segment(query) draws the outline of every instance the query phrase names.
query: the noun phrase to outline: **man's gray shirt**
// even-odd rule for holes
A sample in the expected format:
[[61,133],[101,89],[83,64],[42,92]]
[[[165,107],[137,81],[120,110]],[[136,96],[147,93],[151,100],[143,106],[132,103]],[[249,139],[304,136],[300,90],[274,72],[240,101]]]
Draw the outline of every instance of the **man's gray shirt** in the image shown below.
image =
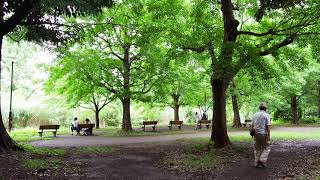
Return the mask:
[[258,134],[267,134],[266,127],[267,129],[267,126],[271,125],[270,116],[265,111],[261,110],[260,112],[255,113],[255,115],[254,115],[252,120],[252,124],[255,129],[255,132]]

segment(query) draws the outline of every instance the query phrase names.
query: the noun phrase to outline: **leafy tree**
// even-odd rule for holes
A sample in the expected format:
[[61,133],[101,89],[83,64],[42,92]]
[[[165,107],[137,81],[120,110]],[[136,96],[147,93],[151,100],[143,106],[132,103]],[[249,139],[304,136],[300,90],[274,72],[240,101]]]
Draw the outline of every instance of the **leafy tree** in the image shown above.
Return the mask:
[[202,86],[207,82],[205,78],[207,77],[205,73],[206,69],[205,69],[196,61],[187,61],[186,57],[174,57],[170,62],[166,68],[166,75],[159,83],[155,85],[151,92],[145,100],[149,105],[154,106],[154,105],[159,106],[170,107],[174,110],[174,114],[173,118],[175,122],[181,120],[179,115],[179,111],[180,107],[185,106],[197,106],[205,108],[205,104],[203,101],[203,95],[206,91],[206,88]]
[[[80,78],[79,76],[72,76],[66,77],[65,72],[55,68],[52,68],[50,71],[55,72],[55,76],[50,78],[46,83],[46,92],[51,93],[53,92],[64,95],[66,98],[66,100],[70,107],[81,107],[87,109],[89,109],[93,111],[95,115],[95,121],[97,130],[100,126],[100,121],[99,114],[102,109],[107,105],[114,100],[110,93],[106,92],[105,90],[100,87],[95,87],[91,82],[85,81],[81,81],[85,77]],[[83,76],[85,74],[79,74]]]
[[[1,0],[0,3],[0,63],[2,56],[2,48],[4,35],[10,36],[10,34],[20,32],[27,40],[44,41],[49,41],[57,43],[62,41],[73,34],[71,33],[66,33],[69,31],[61,32],[60,28],[61,24],[61,18],[66,15],[71,16],[79,15],[87,13],[91,13],[100,12],[102,7],[111,5],[111,1],[107,0],[87,1],[89,0],[65,1],[31,0]],[[0,151],[8,151],[21,149],[10,137],[7,133],[3,123],[1,111],[0,112]],[[0,78],[1,76],[1,68],[0,70]]]
[[[162,60],[167,53],[168,49],[158,45],[163,43],[162,39],[157,37],[154,33],[158,27],[151,19],[152,11],[148,12],[141,2],[133,1],[124,1],[116,4],[116,7],[110,9],[99,16],[83,18],[82,21],[89,22],[94,22],[95,26],[85,27],[79,33],[80,38],[77,42],[70,44],[66,50],[62,50],[63,55],[52,74],[54,77],[56,70],[61,71],[65,74],[61,78],[76,77],[83,82],[87,81],[93,84],[94,87],[102,87],[122,102],[123,111],[122,130],[131,132],[132,128],[130,112],[131,100],[138,100],[148,93],[157,81],[162,79],[163,72],[163,68],[166,62]],[[77,19],[70,19],[70,23],[76,23]]]
[[316,34],[319,22],[318,13],[320,7],[318,1],[314,0],[306,1],[303,3],[292,1],[285,3],[281,1],[273,1],[265,5],[263,1],[258,2],[256,1],[240,1],[234,2],[230,0],[209,1],[196,0],[186,8],[192,7],[190,11],[183,15],[185,19],[177,24],[173,29],[178,29],[182,32],[173,31],[179,34],[179,39],[173,39],[181,49],[206,54],[211,61],[211,82],[213,98],[213,120],[213,124],[211,140],[214,141],[216,147],[224,147],[231,144],[227,134],[226,117],[226,92],[230,83],[240,70],[251,64],[264,60],[269,60],[265,56],[274,55],[281,48],[286,46],[303,36],[309,36]]

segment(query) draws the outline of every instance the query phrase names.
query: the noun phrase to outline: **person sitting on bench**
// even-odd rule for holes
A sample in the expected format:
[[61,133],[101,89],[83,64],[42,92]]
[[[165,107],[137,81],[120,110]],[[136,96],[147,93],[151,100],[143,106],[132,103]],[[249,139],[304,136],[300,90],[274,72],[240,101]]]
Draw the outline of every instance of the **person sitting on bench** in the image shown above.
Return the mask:
[[77,117],[75,117],[71,124],[71,133],[73,136],[73,131],[78,131],[79,119],[78,121]]
[[[84,128],[84,135],[91,135],[92,133],[92,128]],[[91,123],[89,119],[87,118],[86,117],[85,122],[86,124],[90,124]]]
[[200,113],[196,112],[195,112],[194,116],[196,121],[196,125],[195,130],[199,129],[198,128],[198,121],[201,120],[201,116]]

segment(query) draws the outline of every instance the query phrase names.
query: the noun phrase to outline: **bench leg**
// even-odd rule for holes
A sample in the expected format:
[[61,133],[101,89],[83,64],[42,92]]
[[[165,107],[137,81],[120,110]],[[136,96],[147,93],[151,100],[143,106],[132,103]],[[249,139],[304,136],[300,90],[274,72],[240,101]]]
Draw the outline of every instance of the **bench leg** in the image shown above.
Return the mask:
[[153,130],[154,132],[155,130],[155,126],[152,126]]
[[143,131],[145,132],[145,126],[146,125],[142,126]]
[[181,126],[178,126],[179,130],[181,130]]
[[40,137],[42,137],[42,133],[44,132],[38,132]]
[[170,131],[171,129],[172,131],[172,126],[168,126]]
[[209,129],[209,125],[206,125],[207,129]]
[[56,137],[56,133],[58,132],[54,131],[53,133],[54,137]]

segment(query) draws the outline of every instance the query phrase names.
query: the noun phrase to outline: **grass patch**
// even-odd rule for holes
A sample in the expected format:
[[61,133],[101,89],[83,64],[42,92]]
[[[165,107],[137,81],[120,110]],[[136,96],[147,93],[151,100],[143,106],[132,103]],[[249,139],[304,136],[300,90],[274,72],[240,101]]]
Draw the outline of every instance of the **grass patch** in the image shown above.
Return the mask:
[[212,147],[212,143],[208,145],[208,138],[198,138],[196,139],[184,139],[182,140],[190,146],[187,151],[178,153],[173,156],[171,154],[167,155],[170,156],[164,160],[165,165],[171,168],[177,168],[192,172],[203,172],[214,169],[222,169],[239,160],[239,156],[243,156],[248,154],[248,147],[243,145],[234,145],[230,147],[220,149],[216,149]]
[[109,147],[83,147],[76,150],[79,153],[95,153],[102,154],[109,153],[113,152],[113,148]]
[[187,167],[188,169],[199,170],[205,170],[209,169],[213,167],[216,167],[217,163],[219,157],[218,157],[214,155],[209,152],[207,153],[201,155],[201,156],[194,154],[189,155],[185,157],[185,158],[183,161],[183,165]]
[[64,162],[60,159],[28,159],[23,159],[22,162],[23,166],[27,169],[29,170],[42,169],[46,169],[50,167],[52,167],[56,168],[62,165],[63,163]]
[[34,155],[38,155],[53,156],[61,156],[66,154],[66,150],[64,149],[60,149],[54,148],[56,149],[51,148],[41,147],[42,148],[36,147],[34,147],[28,144],[22,144],[22,147],[28,152]]
[[[39,137],[38,130],[37,128],[33,128],[27,127],[29,128],[17,129],[16,129],[10,132],[9,135],[17,142],[21,143],[25,143],[33,141],[42,140],[49,140],[54,138],[52,132],[47,132],[43,133],[43,137]],[[57,135],[65,134],[67,134],[69,133],[69,129],[64,127],[62,127],[58,130]]]

